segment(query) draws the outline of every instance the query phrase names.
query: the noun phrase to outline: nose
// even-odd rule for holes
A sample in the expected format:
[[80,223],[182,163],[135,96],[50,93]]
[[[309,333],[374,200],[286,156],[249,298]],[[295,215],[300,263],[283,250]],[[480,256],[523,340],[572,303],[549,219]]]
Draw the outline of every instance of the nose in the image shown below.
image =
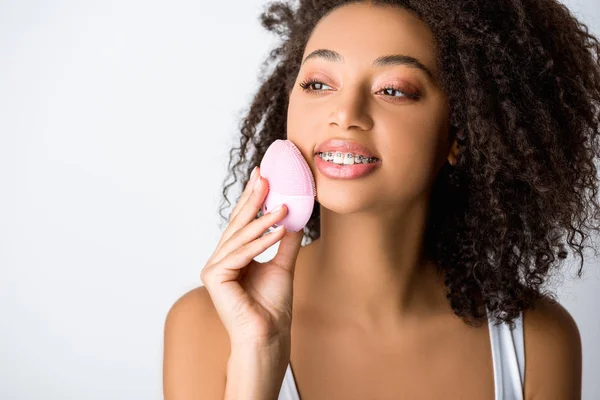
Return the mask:
[[366,106],[366,101],[360,88],[348,88],[339,92],[338,101],[333,104],[337,106],[330,115],[330,124],[335,123],[341,128],[346,130],[354,126],[366,131],[372,128],[373,122]]

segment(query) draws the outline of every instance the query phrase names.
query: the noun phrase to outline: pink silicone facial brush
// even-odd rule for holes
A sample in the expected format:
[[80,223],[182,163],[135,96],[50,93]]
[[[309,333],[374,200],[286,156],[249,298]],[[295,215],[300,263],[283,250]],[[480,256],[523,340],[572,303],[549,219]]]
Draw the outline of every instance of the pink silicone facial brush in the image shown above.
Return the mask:
[[263,215],[282,204],[286,205],[288,211],[285,217],[273,226],[284,225],[286,230],[297,232],[304,227],[310,218],[313,209],[316,192],[314,177],[306,161],[297,147],[289,140],[276,139],[268,148],[260,164],[260,175],[268,180],[269,190],[261,208]]

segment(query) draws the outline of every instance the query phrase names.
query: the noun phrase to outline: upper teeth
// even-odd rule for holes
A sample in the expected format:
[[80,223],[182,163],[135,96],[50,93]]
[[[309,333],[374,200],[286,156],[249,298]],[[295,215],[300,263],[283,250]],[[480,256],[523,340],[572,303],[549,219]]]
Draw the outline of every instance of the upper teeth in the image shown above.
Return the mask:
[[379,160],[375,157],[370,157],[359,155],[354,155],[353,153],[331,152],[319,152],[317,155],[326,161],[332,162],[336,164],[350,165],[354,164],[369,163],[373,163]]

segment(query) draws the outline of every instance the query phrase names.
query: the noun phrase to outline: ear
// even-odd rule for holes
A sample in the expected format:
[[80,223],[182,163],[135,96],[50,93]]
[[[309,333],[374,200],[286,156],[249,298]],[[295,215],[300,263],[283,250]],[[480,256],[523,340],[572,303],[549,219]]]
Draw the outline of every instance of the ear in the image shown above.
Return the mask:
[[460,152],[457,137],[463,135],[463,133],[461,129],[460,131],[458,131],[456,135],[454,135],[453,141],[450,147],[447,160],[450,165],[453,166],[455,165]]

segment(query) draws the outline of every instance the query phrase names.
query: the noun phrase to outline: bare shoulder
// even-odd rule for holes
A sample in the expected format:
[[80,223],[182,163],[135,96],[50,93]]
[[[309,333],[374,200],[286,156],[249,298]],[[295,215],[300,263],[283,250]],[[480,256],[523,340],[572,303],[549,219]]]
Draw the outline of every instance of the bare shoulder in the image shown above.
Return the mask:
[[526,400],[539,400],[543,399],[572,400],[581,398],[582,358],[582,348],[579,330],[575,321],[569,312],[558,302],[547,296],[545,296],[536,302],[535,307],[523,311],[523,320],[525,355],[525,378],[524,391]]
[[182,295],[171,307],[166,317],[164,331],[163,378],[163,391],[165,400],[176,399],[222,399],[224,394],[226,379],[226,367],[230,350],[228,334],[221,322],[208,292],[203,285]]

